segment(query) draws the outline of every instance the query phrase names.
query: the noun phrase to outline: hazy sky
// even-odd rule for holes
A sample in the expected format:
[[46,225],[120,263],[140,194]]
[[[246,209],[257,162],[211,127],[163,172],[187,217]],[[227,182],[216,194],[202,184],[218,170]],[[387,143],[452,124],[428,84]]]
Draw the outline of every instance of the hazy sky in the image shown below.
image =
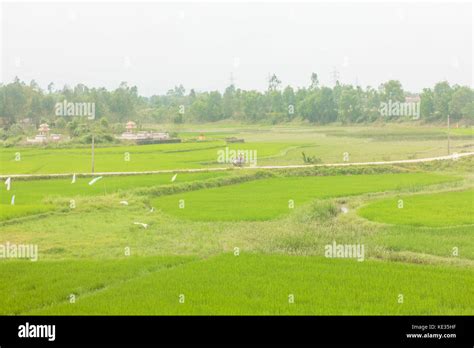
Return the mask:
[[473,12],[471,3],[348,3],[162,3],[110,2],[106,3],[2,3],[2,80],[9,83],[16,76],[28,82],[34,78],[44,89],[50,81],[58,87],[83,83],[89,86],[116,88],[122,80],[137,86],[141,95],[161,94],[179,83],[187,89],[206,90],[222,90],[229,84],[231,72],[239,88],[265,90],[268,75],[275,72],[284,85],[307,86],[312,71],[317,73],[322,84],[333,85],[331,73],[336,68],[342,83],[377,86],[388,79],[399,79],[406,90],[419,91],[424,87],[431,87],[440,80],[472,86],[472,50]]

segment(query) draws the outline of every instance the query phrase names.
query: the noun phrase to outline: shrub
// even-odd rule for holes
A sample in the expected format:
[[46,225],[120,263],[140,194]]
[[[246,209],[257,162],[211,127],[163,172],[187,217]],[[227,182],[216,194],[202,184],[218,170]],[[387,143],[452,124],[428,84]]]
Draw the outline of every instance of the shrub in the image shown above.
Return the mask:
[[317,156],[306,156],[304,152],[302,152],[302,155],[304,163],[313,164],[321,163],[322,161],[321,159],[316,157]]

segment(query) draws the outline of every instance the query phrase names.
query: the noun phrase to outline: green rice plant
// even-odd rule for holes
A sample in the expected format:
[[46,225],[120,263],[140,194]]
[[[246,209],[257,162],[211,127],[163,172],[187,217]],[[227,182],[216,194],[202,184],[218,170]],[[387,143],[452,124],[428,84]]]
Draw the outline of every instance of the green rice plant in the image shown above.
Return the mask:
[[402,174],[362,175],[346,176],[304,177],[279,177],[247,182],[230,186],[212,188],[164,196],[151,200],[154,206],[169,214],[182,218],[197,221],[262,221],[272,219],[291,212],[293,207],[301,205],[315,199],[349,196],[370,192],[380,192],[401,189],[399,188],[434,184],[456,180],[452,177],[419,173],[404,173]]
[[438,227],[462,225],[474,225],[474,190],[470,190],[425,194],[420,194],[408,196],[405,195],[381,200],[371,203],[359,209],[359,214],[369,220],[399,225],[427,226],[432,227]]
[[[108,286],[104,284],[101,290],[85,292],[77,298],[74,305],[64,299],[46,307],[34,309],[29,313],[46,315],[80,315],[89,314],[98,315],[274,315],[472,315],[474,311],[472,300],[474,293],[474,274],[472,269],[446,266],[413,265],[400,263],[368,260],[361,262],[351,259],[334,259],[319,257],[253,254],[242,252],[238,256],[227,254],[167,269],[161,269],[129,281]],[[81,273],[81,265],[79,261],[76,266],[79,278]],[[19,298],[26,295],[20,291]]]

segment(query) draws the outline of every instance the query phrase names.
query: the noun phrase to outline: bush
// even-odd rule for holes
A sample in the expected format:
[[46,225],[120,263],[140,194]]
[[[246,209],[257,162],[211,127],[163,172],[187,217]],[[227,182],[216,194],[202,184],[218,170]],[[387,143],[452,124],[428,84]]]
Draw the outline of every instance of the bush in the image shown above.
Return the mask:
[[10,137],[6,139],[3,143],[3,146],[6,147],[10,147],[14,146],[20,142],[22,142],[21,141],[23,137],[21,136],[17,136],[15,137]]
[[143,188],[135,190],[134,193],[141,195],[161,196],[184,192],[230,185],[266,178],[272,177],[276,176],[272,172],[266,171],[258,171],[251,174],[218,178],[212,178],[207,180],[177,184],[173,184],[157,187],[147,188]]
[[62,117],[60,118],[58,118],[55,122],[55,126],[60,129],[65,129],[67,125],[67,124],[64,118]]
[[173,118],[173,123],[177,124],[181,124],[184,123],[184,118],[182,114],[178,115]]
[[24,134],[24,130],[23,129],[20,125],[15,123],[9,128],[7,133],[9,137],[16,137]]
[[313,221],[325,221],[335,217],[338,215],[339,211],[338,205],[334,202],[329,200],[317,200],[312,202],[309,206],[299,212],[295,217],[299,221],[303,223],[309,223]]
[[[94,143],[98,144],[103,143],[112,143],[116,140],[114,138],[111,134],[105,133],[99,133],[94,135]],[[80,143],[87,144],[91,144],[92,142],[92,134],[90,133],[85,135],[80,139]]]
[[70,135],[74,135],[78,126],[78,124],[77,120],[73,120],[67,123],[67,129],[69,130],[70,134]]
[[316,157],[317,156],[306,156],[304,152],[302,152],[302,155],[304,163],[311,164],[315,164],[322,163],[322,161],[321,159]]
[[100,126],[105,129],[108,129],[109,125],[109,124],[108,120],[104,117],[103,116],[100,120]]

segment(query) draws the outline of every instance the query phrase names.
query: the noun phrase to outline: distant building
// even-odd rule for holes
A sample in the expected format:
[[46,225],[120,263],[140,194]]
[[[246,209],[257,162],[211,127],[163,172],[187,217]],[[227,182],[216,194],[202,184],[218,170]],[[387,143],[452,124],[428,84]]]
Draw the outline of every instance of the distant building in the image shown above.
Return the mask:
[[58,141],[62,140],[62,135],[60,134],[51,134],[50,136],[50,140],[53,141]]
[[419,95],[415,95],[411,96],[406,96],[405,99],[405,103],[418,103],[422,100],[421,99]]
[[51,141],[56,142],[62,140],[62,135],[60,134],[49,134],[50,130],[50,126],[46,123],[44,123],[39,126],[38,130],[38,134],[33,138],[27,138],[27,143],[34,144],[38,144],[45,143]]
[[131,121],[128,121],[126,125],[126,129],[127,133],[133,133],[133,130],[137,127],[135,122]]
[[24,125],[28,125],[32,123],[32,119],[30,118],[24,118],[20,120],[20,123]]
[[49,133],[50,129],[48,124],[46,123],[44,123],[40,125],[38,130],[40,135],[45,135],[46,137]]
[[119,136],[116,136],[117,139],[124,140],[136,141],[138,143],[168,142],[171,139],[168,132],[161,132],[143,131],[135,132],[136,127],[137,129],[136,123],[132,121],[128,121],[125,127],[126,131]]
[[170,138],[168,133],[164,132],[160,132],[142,131],[136,133],[132,133],[127,131],[123,133],[119,136],[116,138],[123,140],[133,140],[150,139],[165,140]]
[[45,135],[39,134],[32,138],[27,138],[27,143],[35,144],[36,143],[46,143],[47,141],[47,137]]

